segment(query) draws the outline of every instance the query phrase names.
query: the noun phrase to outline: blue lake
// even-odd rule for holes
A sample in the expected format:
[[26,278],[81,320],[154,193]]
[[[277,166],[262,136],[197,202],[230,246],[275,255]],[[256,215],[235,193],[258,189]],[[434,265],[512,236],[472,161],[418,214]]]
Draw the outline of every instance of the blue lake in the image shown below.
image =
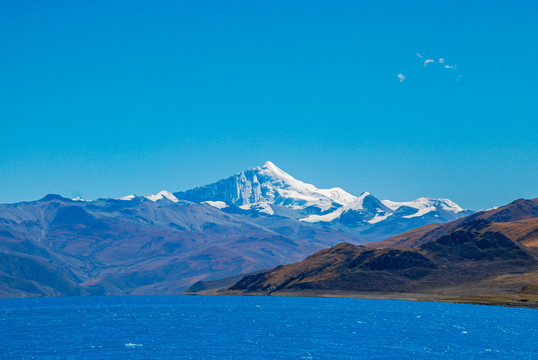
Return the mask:
[[127,359],[162,358],[200,359],[387,359],[463,359],[476,358],[501,359],[538,359],[538,310],[486,306],[379,300],[275,297],[181,296],[142,296],[138,297],[91,297],[67,298],[0,299],[0,359],[91,359],[104,358]]

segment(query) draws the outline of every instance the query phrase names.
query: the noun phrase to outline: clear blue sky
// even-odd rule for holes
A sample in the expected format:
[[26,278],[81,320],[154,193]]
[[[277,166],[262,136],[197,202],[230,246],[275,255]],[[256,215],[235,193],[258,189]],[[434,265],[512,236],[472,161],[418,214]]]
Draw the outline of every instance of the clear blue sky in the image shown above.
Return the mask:
[[356,195],[367,190],[380,199],[409,200],[422,196],[447,197],[467,208],[477,209],[504,204],[520,197],[538,197],[538,1],[461,1],[447,2],[393,1],[349,2],[309,1],[193,1],[1,1],[0,8],[0,203],[33,200],[52,193],[89,199],[180,190],[206,184],[270,160],[295,177],[320,187],[339,186]]

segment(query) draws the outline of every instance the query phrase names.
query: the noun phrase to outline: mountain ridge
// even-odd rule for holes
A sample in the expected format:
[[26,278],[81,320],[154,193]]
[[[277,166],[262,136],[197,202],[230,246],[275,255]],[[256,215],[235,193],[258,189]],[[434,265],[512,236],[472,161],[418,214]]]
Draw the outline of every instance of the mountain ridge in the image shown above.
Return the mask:
[[[355,197],[339,188],[322,189],[295,179],[270,162],[263,166],[246,170],[214,184],[194,189],[191,197],[163,190],[156,194],[143,196],[129,195],[119,198],[104,198],[88,201],[79,198],[69,199],[52,193],[36,201],[0,205],[0,254],[8,254],[12,264],[23,264],[30,270],[18,273],[12,265],[0,269],[0,275],[9,280],[15,296],[81,295],[176,294],[198,281],[212,280],[261,270],[301,260],[313,253],[341,242],[362,244],[417,226],[462,216],[465,212],[442,209],[441,203],[450,208],[451,204],[443,202],[431,205],[426,198],[417,208],[390,205],[397,210],[391,209],[367,192]],[[341,213],[331,221],[303,221],[311,216],[327,216],[340,209]],[[45,271],[53,281],[48,283],[37,274]],[[394,212],[389,221],[379,221],[389,211]],[[416,217],[404,217],[421,211],[420,206],[428,211]],[[24,274],[35,276],[26,279]]]
[[[501,305],[538,307],[538,297],[526,289],[535,288],[538,283],[538,247],[511,239],[503,233],[492,228],[496,223],[484,218],[475,218],[459,223],[456,227],[433,240],[412,248],[378,248],[342,243],[320,251],[297,263],[281,266],[268,271],[244,277],[233,285],[219,291],[213,289],[213,294],[306,296],[342,296],[426,300],[496,304]],[[518,231],[532,233],[538,239],[538,217],[521,220],[507,221],[503,224],[511,224],[513,230],[531,223],[532,229]]]
[[[385,248],[389,247],[398,248],[416,247],[433,240],[449,232],[467,222],[471,222],[477,220],[486,220],[493,223],[509,223],[528,220],[533,224],[538,216],[538,198],[533,199],[518,199],[506,205],[492,209],[477,212],[452,222],[441,224],[430,224],[423,227],[416,228],[376,243],[369,243],[368,246],[374,248]],[[498,229],[502,225],[497,225]],[[518,241],[515,237],[513,240]]]
[[[353,195],[338,187],[319,189],[313,185],[297,180],[268,160],[263,166],[251,168],[219,181],[182,192],[173,193],[176,198],[196,202],[213,202],[223,209],[231,205],[235,205],[244,210],[253,210],[269,215],[276,215],[293,218],[298,221],[322,224],[326,223],[362,236],[372,239],[377,235],[378,240],[390,234],[378,230],[381,224],[384,228],[393,227],[392,235],[427,223],[451,221],[469,214],[473,212],[464,209],[448,199],[428,198],[419,198],[413,201],[403,202],[396,202],[388,200],[379,200],[367,191],[358,196]],[[384,223],[391,224],[386,227]]]

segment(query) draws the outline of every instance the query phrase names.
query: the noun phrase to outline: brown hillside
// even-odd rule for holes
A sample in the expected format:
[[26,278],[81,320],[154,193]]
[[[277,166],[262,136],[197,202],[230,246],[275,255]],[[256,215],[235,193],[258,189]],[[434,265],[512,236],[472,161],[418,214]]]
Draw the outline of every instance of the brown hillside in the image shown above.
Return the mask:
[[408,231],[380,242],[364,244],[366,246],[377,249],[388,248],[413,248],[432,241],[462,226],[466,223],[472,222],[478,220],[485,220],[491,223],[489,230],[499,232],[513,240],[528,246],[538,246],[538,198],[529,200],[523,199],[519,199],[505,206],[496,209],[475,213],[452,222],[439,224],[432,224]]
[[[413,249],[375,249],[343,243],[316,253],[301,262],[278,267],[268,272],[244,277],[225,293],[232,294],[279,295],[320,295],[348,293],[365,295],[374,294],[383,294],[397,298],[407,298],[412,294],[420,294],[422,299],[461,296],[474,296],[486,294],[517,294],[525,285],[534,284],[538,281],[538,261],[536,249],[520,245],[501,233],[487,230],[491,223],[486,220],[477,220],[466,224],[436,240]],[[520,234],[515,225],[509,231]]]

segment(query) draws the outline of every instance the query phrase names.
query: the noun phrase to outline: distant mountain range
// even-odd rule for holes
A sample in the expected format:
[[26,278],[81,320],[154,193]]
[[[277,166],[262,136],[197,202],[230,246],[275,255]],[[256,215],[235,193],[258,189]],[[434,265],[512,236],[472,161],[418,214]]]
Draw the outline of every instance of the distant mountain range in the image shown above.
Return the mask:
[[[277,267],[272,270],[244,277],[233,285],[220,281],[229,287],[226,293],[234,294],[346,296],[357,295],[379,297],[432,300],[450,297],[455,301],[538,307],[538,214],[538,198],[531,200],[521,199],[500,208],[477,213],[449,223],[424,226],[378,243],[361,246],[343,243],[316,253],[301,262]],[[189,291],[204,290],[210,287],[199,282]]]
[[105,198],[89,201],[50,195],[36,201],[0,205],[0,296],[84,295],[89,294],[175,294],[197,281],[214,279],[271,268],[300,260],[314,252],[344,241],[355,244],[379,240],[423,225],[454,220],[471,213],[447,199],[420,198],[414,201],[399,203],[386,200],[380,201],[367,192],[355,197],[339,188],[320,189],[295,179],[268,161],[262,166],[247,170],[212,184],[181,192],[162,191],[155,195],[142,196],[130,195],[117,199]]
[[471,215],[452,222],[439,224],[432,224],[405,232],[380,242],[367,244],[369,247],[378,248],[414,248],[434,240],[451,232],[465,224],[479,220],[485,220],[488,224],[486,228],[491,231],[499,231],[512,240],[527,246],[538,246],[538,198],[536,199],[519,199],[505,206],[495,208],[490,210],[477,212]]
[[236,207],[242,210],[250,210],[263,214],[283,217],[307,223],[326,225],[359,235],[368,240],[382,239],[394,234],[429,223],[437,223],[455,220],[471,213],[448,199],[422,198],[407,202],[396,202],[388,200],[379,200],[367,192],[355,196],[338,187],[327,189],[319,189],[314,186],[295,179],[268,161],[262,166],[246,170],[218,182],[183,192],[174,193],[175,198],[200,203],[207,203],[220,209],[232,208],[227,211],[233,212]]

